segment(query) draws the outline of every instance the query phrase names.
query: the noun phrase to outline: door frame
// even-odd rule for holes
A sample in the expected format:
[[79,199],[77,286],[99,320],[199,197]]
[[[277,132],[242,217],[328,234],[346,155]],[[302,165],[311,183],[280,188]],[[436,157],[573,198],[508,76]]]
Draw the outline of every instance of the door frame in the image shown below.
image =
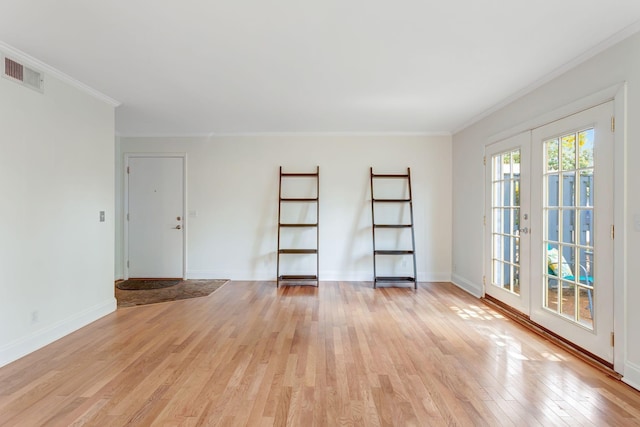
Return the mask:
[[188,215],[186,215],[187,209],[187,153],[165,153],[125,152],[123,155],[123,181],[124,185],[123,198],[123,258],[122,260],[124,281],[129,279],[129,267],[127,263],[129,256],[129,222],[127,218],[129,210],[129,176],[128,172],[129,162],[130,158],[178,158],[182,160],[182,205],[183,219],[182,223],[183,229],[182,260],[182,279],[187,280],[187,257]]
[[[614,316],[613,323],[613,328],[615,336],[615,345],[613,349],[613,358],[614,370],[624,376],[624,369],[627,351],[626,334],[627,330],[625,322],[627,309],[625,296],[627,292],[628,282],[627,271],[626,232],[627,214],[625,210],[628,189],[626,181],[627,169],[627,161],[625,155],[627,148],[627,128],[626,124],[627,108],[627,82],[622,82],[599,91],[541,115],[528,119],[517,125],[489,137],[485,142],[487,146],[523,132],[531,131],[536,128],[591,108],[608,101],[613,101],[615,125],[613,158],[614,162],[613,180],[614,188],[614,211],[613,216],[615,232],[615,238],[613,242],[614,257],[613,274],[614,278],[613,301]],[[491,255],[487,253],[486,245],[483,241],[483,274],[485,278],[490,272],[486,271],[486,258]],[[482,296],[484,297],[487,284],[483,284]],[[488,207],[484,206],[483,215]],[[485,184],[484,192],[488,191]]]

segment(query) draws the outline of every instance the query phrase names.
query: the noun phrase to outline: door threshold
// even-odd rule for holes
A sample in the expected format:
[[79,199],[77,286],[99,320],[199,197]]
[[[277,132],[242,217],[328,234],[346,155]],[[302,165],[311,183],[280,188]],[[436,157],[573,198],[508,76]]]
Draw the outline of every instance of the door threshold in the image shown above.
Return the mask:
[[571,354],[614,379],[621,380],[622,375],[615,371],[612,364],[587,351],[544,327],[531,320],[529,316],[486,294],[481,300],[487,305],[519,324],[565,350]]

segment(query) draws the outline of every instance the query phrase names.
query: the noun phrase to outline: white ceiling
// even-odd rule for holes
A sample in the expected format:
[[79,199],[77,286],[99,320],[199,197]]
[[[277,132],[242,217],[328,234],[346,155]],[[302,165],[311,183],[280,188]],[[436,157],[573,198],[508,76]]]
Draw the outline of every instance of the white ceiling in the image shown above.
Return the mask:
[[55,0],[1,0],[0,5],[0,40],[38,59],[122,103],[116,110],[116,128],[122,135],[183,135],[221,133],[299,132],[402,132],[413,133],[452,132],[588,51],[594,52],[603,41],[634,31],[640,18],[640,0],[355,0]]

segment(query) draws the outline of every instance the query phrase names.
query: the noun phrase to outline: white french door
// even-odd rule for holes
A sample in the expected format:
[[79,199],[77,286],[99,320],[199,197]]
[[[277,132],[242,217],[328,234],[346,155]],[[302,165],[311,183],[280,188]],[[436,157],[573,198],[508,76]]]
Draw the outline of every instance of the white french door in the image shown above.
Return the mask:
[[529,314],[529,189],[530,133],[526,132],[488,146],[485,151],[486,171],[486,200],[484,205],[488,207],[485,217],[486,246],[485,253],[489,254],[485,269],[489,274],[485,276],[486,283],[485,293],[525,314]]
[[613,328],[613,246],[612,235],[613,213],[613,134],[610,129],[614,103],[608,102],[486,147],[486,275],[485,293],[530,316],[531,320],[608,362],[614,362],[611,335]]
[[613,149],[614,137],[610,127],[613,114],[613,102],[608,102],[533,130],[532,139],[532,180],[531,204],[536,207],[532,212],[532,228],[536,230],[531,252],[531,281],[535,290],[531,297],[531,319],[606,361],[613,362],[611,335],[613,331]]

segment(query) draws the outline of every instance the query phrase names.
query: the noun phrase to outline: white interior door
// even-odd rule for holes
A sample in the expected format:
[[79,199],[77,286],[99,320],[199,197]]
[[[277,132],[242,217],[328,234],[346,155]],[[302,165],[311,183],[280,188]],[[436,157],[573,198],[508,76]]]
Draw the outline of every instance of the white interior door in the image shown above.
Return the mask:
[[184,278],[184,157],[146,157],[130,156],[127,163],[128,202],[127,221],[128,261],[127,278]]
[[610,127],[613,114],[613,102],[609,102],[538,128],[532,132],[532,188],[531,197],[532,211],[531,284],[531,319],[608,362],[613,362],[613,350],[611,339],[613,328],[613,149],[614,137]]
[[529,196],[530,132],[526,132],[488,146],[485,150],[486,172],[486,201],[485,225],[486,258],[485,293],[525,314],[529,314]]

